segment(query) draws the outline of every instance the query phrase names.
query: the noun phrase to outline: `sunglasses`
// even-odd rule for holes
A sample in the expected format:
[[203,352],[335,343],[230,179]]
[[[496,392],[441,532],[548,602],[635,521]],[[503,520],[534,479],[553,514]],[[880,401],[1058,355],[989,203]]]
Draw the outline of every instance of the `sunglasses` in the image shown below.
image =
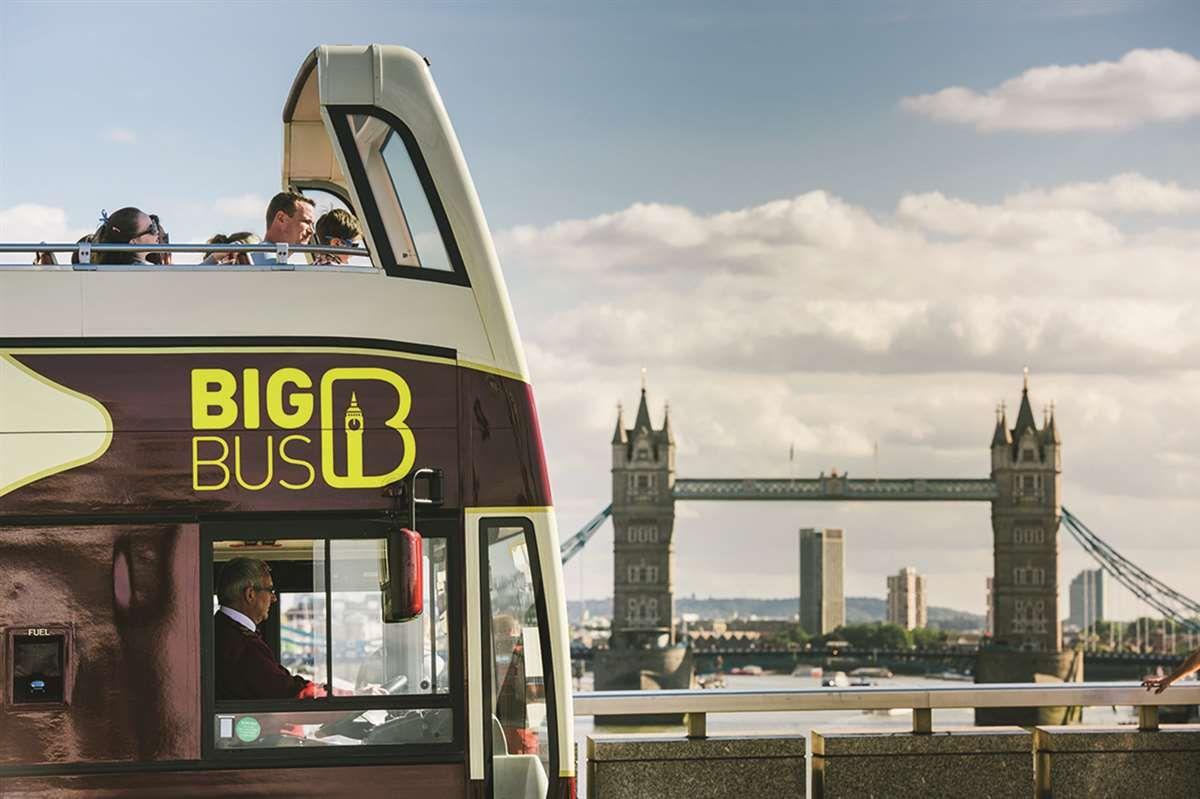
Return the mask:
[[144,235],[151,234],[158,237],[160,230],[160,224],[157,215],[149,214],[150,224],[147,229],[131,236],[131,241]]

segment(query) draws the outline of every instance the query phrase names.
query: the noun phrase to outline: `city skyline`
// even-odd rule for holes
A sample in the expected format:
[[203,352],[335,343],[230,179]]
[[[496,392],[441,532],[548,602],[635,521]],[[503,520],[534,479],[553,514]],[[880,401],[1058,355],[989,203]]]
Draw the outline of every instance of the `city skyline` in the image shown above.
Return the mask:
[[[1063,501],[1124,555],[1191,596],[1200,545],[1189,532],[1200,471],[1200,433],[1190,422],[1200,398],[1200,310],[1190,299],[1200,282],[1192,266],[1200,229],[1199,8],[1183,2],[988,4],[886,2],[825,7],[767,3],[745,10],[689,3],[583,8],[346,3],[334,13],[282,13],[276,3],[221,5],[169,3],[148,14],[113,14],[106,6],[0,1],[0,123],[0,239],[72,239],[95,226],[100,210],[138,203],[160,214],[175,241],[202,240],[219,231],[261,228],[266,199],[279,188],[280,110],[298,64],[317,42],[391,41],[427,54],[491,223],[534,381],[561,535],[569,536],[611,500],[608,450],[616,404],[634,407],[643,366],[655,422],[670,401],[683,477],[814,477],[833,468],[858,477],[985,477],[994,407],[1018,402],[1022,367],[1029,366],[1035,412],[1054,400],[1064,444]],[[846,594],[872,597],[899,562],[915,562],[938,588],[939,604],[983,613],[983,578],[992,574],[992,530],[986,507],[679,503],[675,542],[677,594],[733,592],[749,584],[766,596],[789,596],[796,581],[793,531],[802,526],[846,529]],[[571,597],[611,594],[614,560],[610,525],[564,571]],[[182,29],[196,55],[164,59],[147,75],[144,44],[174,42]],[[1061,574],[1073,574],[1092,562],[1064,537]],[[1110,613],[1132,618],[1138,606],[1118,588]],[[140,76],[113,100],[115,75]],[[263,49],[262,30],[271,30],[279,46]]]

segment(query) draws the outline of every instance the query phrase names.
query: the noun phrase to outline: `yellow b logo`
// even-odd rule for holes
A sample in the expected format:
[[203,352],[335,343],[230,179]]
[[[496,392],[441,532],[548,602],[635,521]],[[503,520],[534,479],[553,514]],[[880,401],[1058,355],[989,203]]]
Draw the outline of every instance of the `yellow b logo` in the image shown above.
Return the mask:
[[[329,369],[322,377],[320,387],[322,464],[322,477],[329,486],[337,488],[367,488],[384,487],[404,477],[410,470],[415,460],[415,437],[405,421],[411,409],[412,401],[411,392],[405,380],[393,371],[376,367],[343,367]],[[396,431],[402,441],[403,453],[401,461],[392,471],[381,475],[365,475],[364,470],[362,441],[363,419],[355,394],[341,424],[335,426],[346,435],[347,474],[336,474],[334,462],[334,437],[335,429],[333,395],[333,386],[338,380],[381,381],[393,387],[397,393],[398,407],[395,414],[383,424]]]

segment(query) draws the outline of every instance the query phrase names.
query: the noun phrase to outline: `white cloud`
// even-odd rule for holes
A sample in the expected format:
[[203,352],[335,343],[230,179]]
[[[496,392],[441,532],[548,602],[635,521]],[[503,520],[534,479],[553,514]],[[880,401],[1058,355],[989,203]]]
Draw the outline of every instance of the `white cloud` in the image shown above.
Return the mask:
[[120,127],[114,127],[104,130],[101,135],[101,138],[106,141],[119,144],[135,144],[138,140],[137,134],[131,129]]
[[[995,402],[1017,403],[1022,365],[1032,367],[1035,408],[1056,399],[1065,449],[1066,504],[1121,550],[1142,547],[1138,560],[1168,580],[1181,574],[1171,553],[1189,534],[1193,486],[1200,478],[1200,430],[1191,423],[1200,395],[1200,275],[1194,264],[1200,227],[1131,232],[1099,213],[1136,208],[1165,211],[1187,204],[1190,190],[1127,175],[1094,184],[1051,186],[986,205],[933,192],[900,198],[894,217],[879,215],[822,191],[707,215],[679,206],[638,205],[600,216],[497,234],[535,382],[563,533],[570,534],[608,501],[610,441],[618,399],[631,419],[640,367],[648,367],[654,421],[670,399],[680,477],[814,475],[834,467],[858,475],[874,475],[873,444],[878,443],[880,476],[986,476]],[[884,575],[909,562],[938,577],[936,603],[981,609],[991,537],[987,506],[724,506],[717,502],[678,517],[679,592],[738,592],[721,575],[759,570],[756,592],[795,595],[795,528],[809,524],[844,525],[851,537],[847,558],[849,593],[881,595]],[[600,596],[611,590],[611,550],[605,533],[584,552],[586,592]],[[1145,543],[1141,513],[1154,506],[1159,546]],[[1072,544],[1064,544],[1064,570],[1084,566]],[[1113,201],[1104,195],[1132,186],[1139,190]]]
[[251,193],[241,195],[219,198],[213,203],[212,210],[225,221],[237,223],[247,226],[253,230],[260,226],[268,204],[268,200],[258,195]]
[[931,232],[957,237],[985,240],[1003,246],[1036,246],[1043,250],[1076,251],[1120,243],[1121,235],[1118,229],[1090,211],[1071,208],[1024,209],[996,205],[985,206],[947,197],[937,192],[904,196],[901,200],[897,212],[899,218]]
[[[42,242],[53,243],[72,243],[89,230],[72,226],[65,211],[59,208],[29,203],[25,203],[0,209],[0,241],[8,243]],[[2,253],[0,257],[0,263],[31,263],[33,253]],[[60,263],[68,261],[70,256],[60,253],[57,257]]]
[[1005,199],[1004,205],[1023,209],[1044,209],[1065,208],[1090,210],[1101,213],[1109,212],[1169,214],[1197,213],[1200,209],[1200,190],[1183,187],[1175,182],[1160,182],[1136,173],[1122,173],[1103,181],[1070,183],[1049,190],[1037,189],[1021,192]]
[[902,98],[902,108],[940,121],[973,125],[980,131],[1013,130],[1035,132],[1126,129],[1147,123],[1183,119],[1200,115],[1200,61],[1189,54],[1167,49],[1134,49],[1117,61],[1065,66],[1055,65],[1033,68],[983,93],[961,86],[950,87],[931,94]]

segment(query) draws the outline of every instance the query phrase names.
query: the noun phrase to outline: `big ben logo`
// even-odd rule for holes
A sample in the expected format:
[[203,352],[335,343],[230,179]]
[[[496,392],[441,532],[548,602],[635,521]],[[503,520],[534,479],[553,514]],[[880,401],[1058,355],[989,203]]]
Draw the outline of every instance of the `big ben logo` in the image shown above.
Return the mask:
[[343,420],[345,442],[347,478],[362,479],[363,475],[363,441],[364,421],[362,412],[357,401],[357,393],[353,392]]

